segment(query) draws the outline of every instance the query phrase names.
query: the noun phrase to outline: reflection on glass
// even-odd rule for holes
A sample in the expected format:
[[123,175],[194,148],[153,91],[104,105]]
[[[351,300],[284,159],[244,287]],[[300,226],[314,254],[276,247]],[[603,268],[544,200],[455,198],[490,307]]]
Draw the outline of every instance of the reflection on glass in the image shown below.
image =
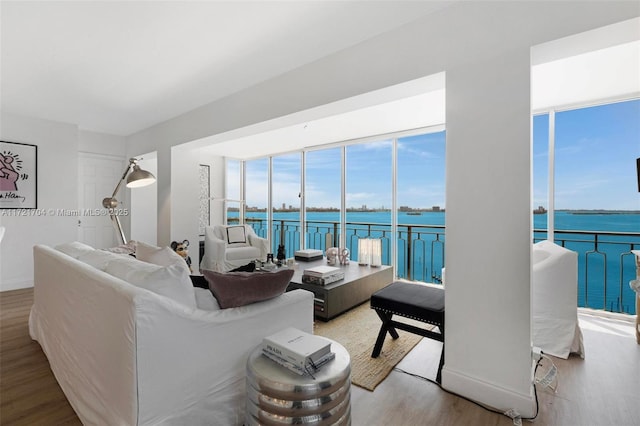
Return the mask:
[[[389,140],[378,141],[346,146],[346,206],[347,212],[346,223],[346,245],[352,253],[356,253],[358,239],[366,237],[383,239],[384,252],[388,253],[393,240],[391,236],[392,176],[392,155],[393,143]],[[388,256],[382,262],[387,265],[391,264],[391,260]]]
[[445,179],[445,131],[403,137],[397,141],[397,225],[397,275],[400,277],[428,282],[439,282],[444,261]]
[[293,257],[295,250],[299,248],[300,206],[300,200],[299,195],[301,191],[301,153],[272,157],[272,193],[273,211],[272,252],[280,255],[280,259]]
[[269,158],[263,158],[245,162],[245,173],[246,177],[245,184],[245,205],[245,222],[253,227],[257,235],[267,239],[267,220],[268,188]]
[[[533,222],[534,229],[547,230],[547,225],[548,195],[549,131],[549,114],[541,114],[533,117],[533,156],[532,160],[533,166],[533,185],[532,210],[534,214]],[[535,239],[546,239],[546,233],[543,232],[534,234]]]

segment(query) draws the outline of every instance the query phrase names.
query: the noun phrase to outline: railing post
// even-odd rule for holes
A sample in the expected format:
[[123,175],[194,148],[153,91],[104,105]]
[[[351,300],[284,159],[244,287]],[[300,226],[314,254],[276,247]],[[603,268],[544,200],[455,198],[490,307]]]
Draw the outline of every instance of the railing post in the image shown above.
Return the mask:
[[407,260],[406,258],[407,264],[407,277],[410,281],[411,280],[413,279],[412,274],[411,261],[412,251],[411,246],[412,248],[412,226],[408,224],[407,229]]

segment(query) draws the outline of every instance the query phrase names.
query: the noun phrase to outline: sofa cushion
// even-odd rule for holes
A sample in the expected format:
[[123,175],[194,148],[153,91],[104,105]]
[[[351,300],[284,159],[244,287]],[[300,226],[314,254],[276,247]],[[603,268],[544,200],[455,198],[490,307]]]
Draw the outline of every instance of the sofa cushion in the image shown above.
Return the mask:
[[139,241],[136,246],[136,258],[142,261],[161,266],[168,266],[177,263],[183,264],[188,273],[188,266],[183,258],[169,247],[163,247],[163,248],[147,244]]
[[259,248],[250,246],[238,247],[235,245],[229,246],[226,250],[226,258],[231,261],[236,260],[259,259],[261,254]]
[[76,241],[72,242],[69,242],[56,246],[55,249],[72,257],[76,259],[82,255],[96,250],[94,248],[86,244]]
[[244,272],[222,273],[207,270],[203,270],[203,274],[209,283],[209,287],[214,296],[222,309],[241,306],[273,298],[283,294],[287,287],[294,273],[293,269],[283,269],[275,272],[256,272],[252,273]]
[[183,264],[183,260],[167,266],[161,266],[144,262],[131,258],[123,257],[109,262],[104,271],[131,284],[146,289],[155,293],[172,299],[177,302],[194,309],[197,307],[193,287],[187,270]]

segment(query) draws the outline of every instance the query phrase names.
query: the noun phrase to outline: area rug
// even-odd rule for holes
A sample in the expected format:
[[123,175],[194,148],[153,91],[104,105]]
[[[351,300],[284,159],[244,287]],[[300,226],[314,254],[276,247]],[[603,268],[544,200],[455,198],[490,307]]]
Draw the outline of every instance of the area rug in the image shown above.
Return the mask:
[[[381,354],[378,358],[370,358],[381,325],[381,321],[374,310],[370,308],[368,301],[328,322],[316,320],[314,324],[314,334],[329,338],[338,342],[347,350],[351,358],[351,383],[372,392],[378,384],[382,382],[393,369],[415,346],[423,337],[397,329],[400,338],[395,340],[388,335],[384,343]],[[421,328],[425,328],[426,324],[420,323]]]

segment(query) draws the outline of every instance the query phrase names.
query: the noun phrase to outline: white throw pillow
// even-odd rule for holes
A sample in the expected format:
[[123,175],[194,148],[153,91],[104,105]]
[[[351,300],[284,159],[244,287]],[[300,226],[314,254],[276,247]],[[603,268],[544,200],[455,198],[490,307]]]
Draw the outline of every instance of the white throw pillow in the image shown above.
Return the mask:
[[72,257],[76,259],[82,255],[86,253],[95,251],[94,248],[86,244],[76,241],[70,242],[61,244],[56,246],[55,249]]
[[105,272],[137,286],[174,300],[193,309],[197,308],[193,286],[188,271],[183,265],[184,260],[180,259],[180,261],[167,266],[159,266],[154,264],[142,262],[134,259],[117,259],[108,263]]
[[242,244],[246,243],[246,239],[245,230],[244,226],[231,226],[227,228],[227,244],[236,244],[240,243]]
[[160,266],[140,261],[132,257],[124,258],[121,259],[111,260],[106,266],[105,272],[130,283],[147,279],[148,275],[161,268]]
[[196,287],[195,289],[194,287],[196,302],[198,309],[210,311],[217,311],[221,309],[216,298],[213,295],[209,289],[200,288]]
[[136,257],[139,260],[161,266],[168,266],[179,262],[189,274],[188,266],[184,259],[169,247],[162,248],[150,245],[142,242],[137,242]]
[[113,253],[100,250],[94,250],[80,255],[77,259],[78,260],[100,270],[105,271],[107,265],[110,261],[122,258],[124,255],[118,255]]

